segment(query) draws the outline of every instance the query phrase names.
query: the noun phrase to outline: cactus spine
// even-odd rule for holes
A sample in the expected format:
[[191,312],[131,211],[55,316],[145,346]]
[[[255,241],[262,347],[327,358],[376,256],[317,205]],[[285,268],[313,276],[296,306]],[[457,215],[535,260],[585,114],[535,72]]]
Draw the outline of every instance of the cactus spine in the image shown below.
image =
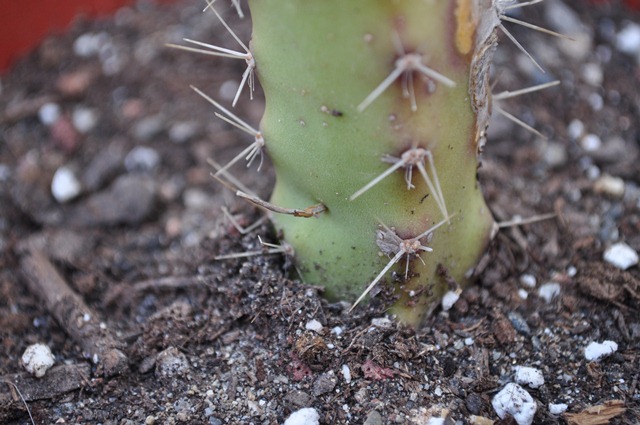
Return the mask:
[[[257,76],[265,92],[266,108],[260,127],[276,170],[276,183],[270,203],[298,209],[321,203],[327,210],[313,218],[273,215],[274,224],[295,251],[297,264],[307,282],[325,286],[329,297],[355,299],[376,277],[393,285],[398,298],[392,311],[407,323],[417,325],[448,288],[447,279],[463,283],[488,243],[494,222],[475,179],[483,136],[489,114],[488,69],[495,42],[494,29],[498,21],[496,9],[489,0],[442,0],[365,1],[249,0],[253,23],[251,48],[256,64]],[[372,187],[366,184],[383,175]],[[439,228],[425,232],[437,223]]]

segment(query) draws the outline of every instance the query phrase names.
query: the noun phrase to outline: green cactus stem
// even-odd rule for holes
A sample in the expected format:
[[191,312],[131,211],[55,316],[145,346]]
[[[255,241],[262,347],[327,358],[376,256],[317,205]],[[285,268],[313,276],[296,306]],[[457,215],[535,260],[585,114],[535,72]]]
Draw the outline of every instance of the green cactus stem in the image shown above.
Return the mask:
[[451,279],[463,285],[489,242],[494,223],[475,178],[489,112],[488,66],[495,44],[496,11],[489,0],[376,0],[356,1],[334,0],[249,0],[253,27],[251,47],[258,78],[265,92],[266,106],[260,130],[276,171],[276,183],[270,203],[286,208],[302,210],[311,205],[323,205],[327,210],[310,218],[273,214],[275,226],[294,249],[296,262],[306,282],[325,286],[328,297],[355,300],[371,283],[393,285],[398,298],[392,310],[402,321],[416,326],[449,288]]

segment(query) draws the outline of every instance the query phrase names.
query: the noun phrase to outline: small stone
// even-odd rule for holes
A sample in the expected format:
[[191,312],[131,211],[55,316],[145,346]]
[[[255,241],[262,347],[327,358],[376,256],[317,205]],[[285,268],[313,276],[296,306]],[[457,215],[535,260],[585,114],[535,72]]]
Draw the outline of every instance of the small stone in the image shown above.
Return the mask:
[[100,49],[110,38],[108,34],[104,32],[98,33],[87,33],[83,34],[76,39],[73,45],[73,50],[76,55],[82,57],[88,57],[96,55],[100,50]]
[[383,419],[381,415],[378,411],[374,410],[372,410],[367,416],[367,417],[363,425],[382,425],[383,423]]
[[80,143],[80,136],[68,116],[62,114],[50,127],[50,134],[52,143],[57,147],[68,153],[74,152]]
[[637,56],[640,51],[640,25],[632,22],[628,22],[616,36],[616,48],[621,52],[632,55]]
[[164,117],[160,115],[156,115],[143,118],[134,125],[133,132],[134,136],[137,140],[145,142],[150,140],[161,132],[163,131],[165,123]]
[[341,371],[344,379],[347,384],[350,384],[352,379],[350,369],[348,365],[347,364],[343,364],[341,368]]
[[517,290],[519,291],[517,292],[520,299],[525,300],[528,298],[528,292],[524,289],[520,288],[522,289]]
[[137,146],[127,154],[124,160],[125,167],[128,172],[145,171],[143,172],[150,171],[157,167],[160,162],[160,155],[156,150],[148,147],[141,146]]
[[585,358],[589,361],[597,361],[617,351],[618,347],[617,343],[613,341],[607,340],[601,343],[595,342],[591,342],[585,349]]
[[459,300],[461,292],[459,289],[455,291],[451,290],[444,294],[444,295],[441,302],[442,309],[443,311],[447,311],[451,309],[455,303]]
[[81,185],[72,170],[64,166],[57,169],[52,179],[51,186],[51,193],[58,203],[65,203],[77,197],[81,192]]
[[531,329],[522,315],[516,311],[510,311],[507,315],[507,317],[511,323],[511,326],[520,334],[527,336],[531,335]]
[[90,192],[96,191],[106,184],[111,179],[121,170],[124,157],[124,152],[118,145],[113,144],[98,152],[93,158],[82,174],[81,179],[82,184],[85,189]]
[[528,288],[535,288],[537,282],[535,276],[534,276],[530,274],[524,274],[520,276],[520,283],[524,286]]
[[97,112],[93,109],[84,107],[77,107],[73,112],[71,117],[72,123],[74,127],[79,133],[84,134],[89,133],[95,127],[98,122],[98,116]]
[[157,355],[156,362],[156,369],[155,373],[158,378],[170,378],[187,373],[189,369],[189,363],[185,355],[176,348],[174,347],[169,347]]
[[587,134],[580,140],[580,144],[585,151],[590,152],[598,150],[602,145],[602,141],[598,135],[592,134]]
[[548,407],[549,409],[549,413],[553,415],[559,415],[563,413],[568,409],[568,405],[564,403],[552,404],[554,403],[549,403]]
[[21,358],[21,362],[25,370],[37,378],[43,377],[46,373],[55,363],[55,359],[49,347],[43,344],[37,343],[27,347]]
[[517,384],[526,385],[534,389],[538,388],[544,384],[544,378],[542,372],[538,369],[530,367],[522,366],[515,366],[515,376],[514,378]]
[[639,255],[635,250],[625,243],[619,242],[606,249],[603,256],[604,260],[609,263],[622,270],[625,270],[638,264],[639,260]]
[[170,127],[169,132],[169,137],[172,142],[180,144],[184,143],[193,138],[198,132],[198,126],[197,122],[188,121],[186,122],[179,122],[175,123]]
[[337,335],[335,336],[339,336],[342,335],[344,331],[342,327],[338,326],[335,327],[331,329],[331,333]]
[[550,303],[553,299],[559,296],[561,292],[561,287],[559,283],[553,282],[549,282],[544,284],[539,288],[538,292],[538,296],[544,299],[546,303]]
[[314,319],[312,320],[311,320],[305,324],[305,329],[319,333],[323,328],[322,324],[318,321]]
[[603,80],[603,71],[601,65],[597,63],[587,63],[582,66],[582,79],[590,85],[594,87],[601,87]]
[[109,188],[93,195],[88,199],[77,206],[68,216],[68,220],[75,225],[84,226],[91,226],[125,224],[138,224],[148,217],[153,211],[156,197],[156,186],[151,178],[144,178],[138,175],[124,175],[117,178]]
[[313,403],[313,399],[310,395],[305,392],[298,390],[294,390],[289,393],[285,395],[284,399],[287,403],[288,406],[298,408],[307,407]]
[[372,326],[381,327],[389,327],[393,324],[392,323],[390,319],[386,317],[383,317],[379,318],[372,318],[371,320],[371,324]]
[[319,421],[320,417],[316,409],[312,408],[303,408],[292,413],[285,421],[283,425],[319,425]]
[[56,81],[55,85],[57,90],[66,97],[81,97],[92,84],[95,78],[96,74],[94,71],[89,68],[84,68],[60,75]]
[[543,158],[545,162],[549,167],[554,168],[560,167],[566,164],[568,159],[568,155],[566,149],[562,144],[549,142],[547,143],[543,152]]
[[581,139],[585,132],[585,127],[583,123],[578,119],[573,119],[569,124],[567,128],[567,132],[569,137],[573,140],[577,140]]
[[58,119],[61,115],[61,109],[59,105],[54,103],[46,103],[40,107],[38,111],[38,116],[41,123],[47,126],[53,125]]
[[615,177],[607,174],[603,174],[595,181],[594,186],[594,190],[596,193],[608,195],[615,198],[621,198],[624,196],[625,186],[624,180],[618,177]]
[[530,394],[519,385],[514,383],[509,383],[498,393],[492,398],[492,405],[498,416],[503,420],[507,415],[511,415],[518,425],[532,425],[537,408],[536,404]]
[[318,396],[331,392],[335,387],[337,383],[336,377],[332,370],[328,372],[321,374],[315,381],[313,385],[313,395],[317,397]]

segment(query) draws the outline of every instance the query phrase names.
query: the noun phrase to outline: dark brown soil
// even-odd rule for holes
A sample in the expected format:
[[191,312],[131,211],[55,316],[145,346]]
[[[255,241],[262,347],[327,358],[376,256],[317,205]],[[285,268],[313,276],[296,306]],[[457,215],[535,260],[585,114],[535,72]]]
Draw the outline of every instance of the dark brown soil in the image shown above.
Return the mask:
[[[616,4],[593,6],[574,0],[569,16],[558,13],[552,0],[527,9],[527,19],[545,26],[571,24],[567,16],[577,18],[584,36],[570,47],[549,36],[508,26],[548,71],[540,74],[505,38],[496,59],[497,91],[515,89],[559,78],[560,86],[503,102],[504,107],[549,137],[545,141],[503,119],[495,119],[480,175],[490,206],[500,220],[556,212],[557,219],[501,230],[484,261],[478,283],[466,290],[450,312],[438,312],[419,330],[406,329],[385,318],[385,305],[376,300],[348,315],[348,303],[329,303],[322,298],[322,287],[307,286],[288,274],[288,259],[275,255],[214,262],[215,255],[260,250],[258,236],[277,244],[268,223],[242,236],[220,212],[225,205],[244,226],[259,220],[260,213],[211,179],[207,157],[226,161],[252,140],[214,117],[213,110],[188,87],[192,84],[220,98],[220,86],[237,81],[245,63],[190,54],[163,47],[184,37],[235,47],[235,43],[197,1],[162,8],[144,1],[106,21],[77,23],[67,34],[50,37],[0,82],[0,424],[31,423],[17,386],[37,424],[282,424],[290,413],[303,407],[315,407],[323,424],[428,424],[430,416],[448,418],[446,423],[513,423],[499,419],[491,405],[492,396],[513,379],[514,365],[532,366],[544,373],[545,385],[528,390],[538,405],[534,424],[640,424],[640,270],[637,265],[623,271],[602,259],[606,247],[621,241],[640,252],[640,61],[616,47],[616,35],[630,22],[640,22],[640,15]],[[39,341],[50,346],[57,363],[43,379],[30,378],[19,362],[26,347]],[[56,170],[64,166],[72,170],[84,186],[79,197],[62,205],[51,196],[51,181]],[[583,349],[591,342],[616,341],[619,350],[600,361],[586,361]],[[273,179],[269,165],[261,174],[243,173],[242,181],[266,198]],[[263,106],[258,92],[254,101],[242,98],[237,113],[256,126]],[[46,102],[58,104],[63,114],[50,126],[43,124],[37,113]],[[100,53],[82,57],[72,51],[79,37],[98,43]],[[547,302],[537,292],[547,282],[559,283],[559,295]],[[226,13],[243,40],[249,40],[249,22]],[[94,118],[96,123],[83,133],[74,128],[73,116]],[[554,416],[548,404],[567,403],[569,414]],[[590,151],[584,134],[597,135],[603,146]],[[305,329],[312,319],[322,323],[320,332]],[[535,278],[535,288],[523,283],[523,274]],[[618,182],[624,183],[624,194],[616,192]],[[152,150],[131,153],[139,145]],[[595,413],[581,411],[596,406]]]

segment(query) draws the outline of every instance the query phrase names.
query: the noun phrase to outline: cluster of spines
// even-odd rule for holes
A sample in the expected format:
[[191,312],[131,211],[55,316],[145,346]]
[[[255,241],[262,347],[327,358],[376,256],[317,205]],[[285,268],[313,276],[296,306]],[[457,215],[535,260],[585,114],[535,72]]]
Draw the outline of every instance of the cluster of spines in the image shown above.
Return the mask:
[[[354,201],[399,169],[404,169],[407,190],[414,189],[413,176],[415,167],[427,186],[443,217],[441,221],[415,237],[404,239],[400,238],[393,229],[382,223],[377,233],[376,242],[382,253],[388,256],[390,260],[355,302],[352,309],[363,299],[394,265],[406,256],[405,279],[408,274],[410,259],[415,257],[421,260],[420,253],[432,251],[422,240],[431,236],[436,229],[449,222],[453,215],[449,215],[438,177],[432,152],[428,149],[415,145],[398,156],[384,155],[380,161],[393,164],[350,196],[349,200]],[[258,172],[262,167],[265,142],[262,133],[251,126],[196,87],[191,87],[201,96],[218,109],[216,116],[253,137],[254,141],[224,166],[214,163],[217,170],[213,176],[236,190],[236,194],[271,213],[289,214],[298,217],[315,217],[327,209],[321,204],[299,209],[279,207],[262,200],[241,185],[239,181],[229,173],[229,169],[244,158],[248,168],[256,158],[260,157]],[[356,109],[361,113],[368,107],[397,80],[401,78],[403,97],[409,99],[411,111],[416,112],[418,107],[414,90],[414,78],[416,73],[446,87],[455,87],[455,82],[440,72],[430,67],[422,54],[418,52],[406,52],[397,34],[391,34],[398,57],[387,77],[362,100]],[[189,39],[184,41],[197,47],[174,45],[169,46],[184,50],[216,56],[245,60],[247,65],[232,103],[234,108],[245,85],[249,86],[251,99],[253,98],[255,61],[251,52],[213,7],[214,0],[205,0],[207,4],[204,11],[211,10],[226,29],[242,48],[242,52]],[[507,11],[543,2],[543,0],[533,0],[520,3],[514,0],[492,0],[497,19],[497,27],[543,72],[542,68],[501,22],[505,21],[556,36],[565,37],[557,33],[508,16]],[[540,137],[545,137],[532,127],[499,106],[498,101],[554,86],[560,82],[554,81],[511,92],[507,91],[493,95],[491,99],[493,110]],[[292,247],[284,242],[278,246],[260,241],[265,250],[219,256],[218,259],[238,258],[256,255],[283,253],[288,256],[294,256]],[[231,1],[239,16],[244,17],[238,0]],[[225,210],[225,215],[233,222],[233,217]],[[243,233],[249,231],[238,227]]]

